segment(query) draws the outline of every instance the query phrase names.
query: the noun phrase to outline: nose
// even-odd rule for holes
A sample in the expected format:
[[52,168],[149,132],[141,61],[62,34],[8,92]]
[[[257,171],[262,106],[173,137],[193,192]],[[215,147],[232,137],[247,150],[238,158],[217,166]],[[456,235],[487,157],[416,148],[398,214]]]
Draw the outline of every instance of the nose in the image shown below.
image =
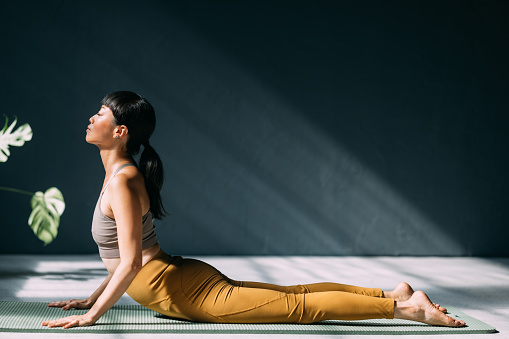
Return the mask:
[[93,115],[93,116],[89,118],[90,123],[93,123],[95,115]]

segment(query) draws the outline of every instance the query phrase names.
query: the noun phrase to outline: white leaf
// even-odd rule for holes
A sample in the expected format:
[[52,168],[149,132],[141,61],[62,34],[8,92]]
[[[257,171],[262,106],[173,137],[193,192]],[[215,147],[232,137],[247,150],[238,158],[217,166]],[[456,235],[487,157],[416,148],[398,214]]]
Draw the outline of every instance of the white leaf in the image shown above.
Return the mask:
[[8,118],[6,117],[5,125],[0,132],[0,162],[6,162],[10,155],[9,146],[16,146],[18,147],[23,146],[26,141],[31,141],[33,133],[31,128],[29,124],[25,124],[20,126],[13,132],[14,127],[17,122],[17,118],[16,117],[9,127],[8,124]]

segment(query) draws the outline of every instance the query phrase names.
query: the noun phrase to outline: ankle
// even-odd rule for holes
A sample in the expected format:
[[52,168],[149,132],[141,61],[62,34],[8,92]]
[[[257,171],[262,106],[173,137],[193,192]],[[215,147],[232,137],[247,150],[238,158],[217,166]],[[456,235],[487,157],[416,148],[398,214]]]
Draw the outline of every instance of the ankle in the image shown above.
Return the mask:
[[394,318],[399,319],[413,320],[418,312],[420,308],[410,303],[405,301],[405,302],[395,300],[394,303]]

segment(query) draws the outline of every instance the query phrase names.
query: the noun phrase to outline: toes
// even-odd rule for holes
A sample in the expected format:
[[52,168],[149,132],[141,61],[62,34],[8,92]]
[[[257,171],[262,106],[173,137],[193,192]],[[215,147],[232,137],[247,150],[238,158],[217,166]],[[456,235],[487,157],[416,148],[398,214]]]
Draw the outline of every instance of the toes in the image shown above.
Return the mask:
[[437,309],[441,312],[446,313],[447,311],[447,309],[443,307],[440,306],[440,304],[435,304],[434,302],[433,306],[434,305],[436,309]]
[[446,326],[457,327],[462,327],[466,325],[466,323],[464,321],[456,319],[449,317],[448,316],[450,323],[451,324]]
[[422,319],[418,320],[431,325],[447,326],[458,327],[466,325],[464,322],[453,318],[446,315],[439,310],[429,299],[426,294],[421,291],[414,292],[414,300],[424,313]]

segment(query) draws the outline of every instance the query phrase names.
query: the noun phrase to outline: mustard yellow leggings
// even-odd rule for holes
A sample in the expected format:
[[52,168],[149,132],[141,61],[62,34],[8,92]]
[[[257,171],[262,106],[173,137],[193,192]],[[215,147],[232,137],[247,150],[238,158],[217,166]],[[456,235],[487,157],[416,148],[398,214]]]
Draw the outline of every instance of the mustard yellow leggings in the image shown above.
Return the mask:
[[334,283],[323,283],[289,286],[281,286],[265,283],[233,281],[211,266],[201,261],[172,256],[161,251],[142,268],[126,292],[138,303],[157,312],[171,317],[200,322],[229,323],[311,323],[323,320],[354,320],[380,318],[393,318],[394,310],[394,299],[383,298],[382,289],[364,288]]

